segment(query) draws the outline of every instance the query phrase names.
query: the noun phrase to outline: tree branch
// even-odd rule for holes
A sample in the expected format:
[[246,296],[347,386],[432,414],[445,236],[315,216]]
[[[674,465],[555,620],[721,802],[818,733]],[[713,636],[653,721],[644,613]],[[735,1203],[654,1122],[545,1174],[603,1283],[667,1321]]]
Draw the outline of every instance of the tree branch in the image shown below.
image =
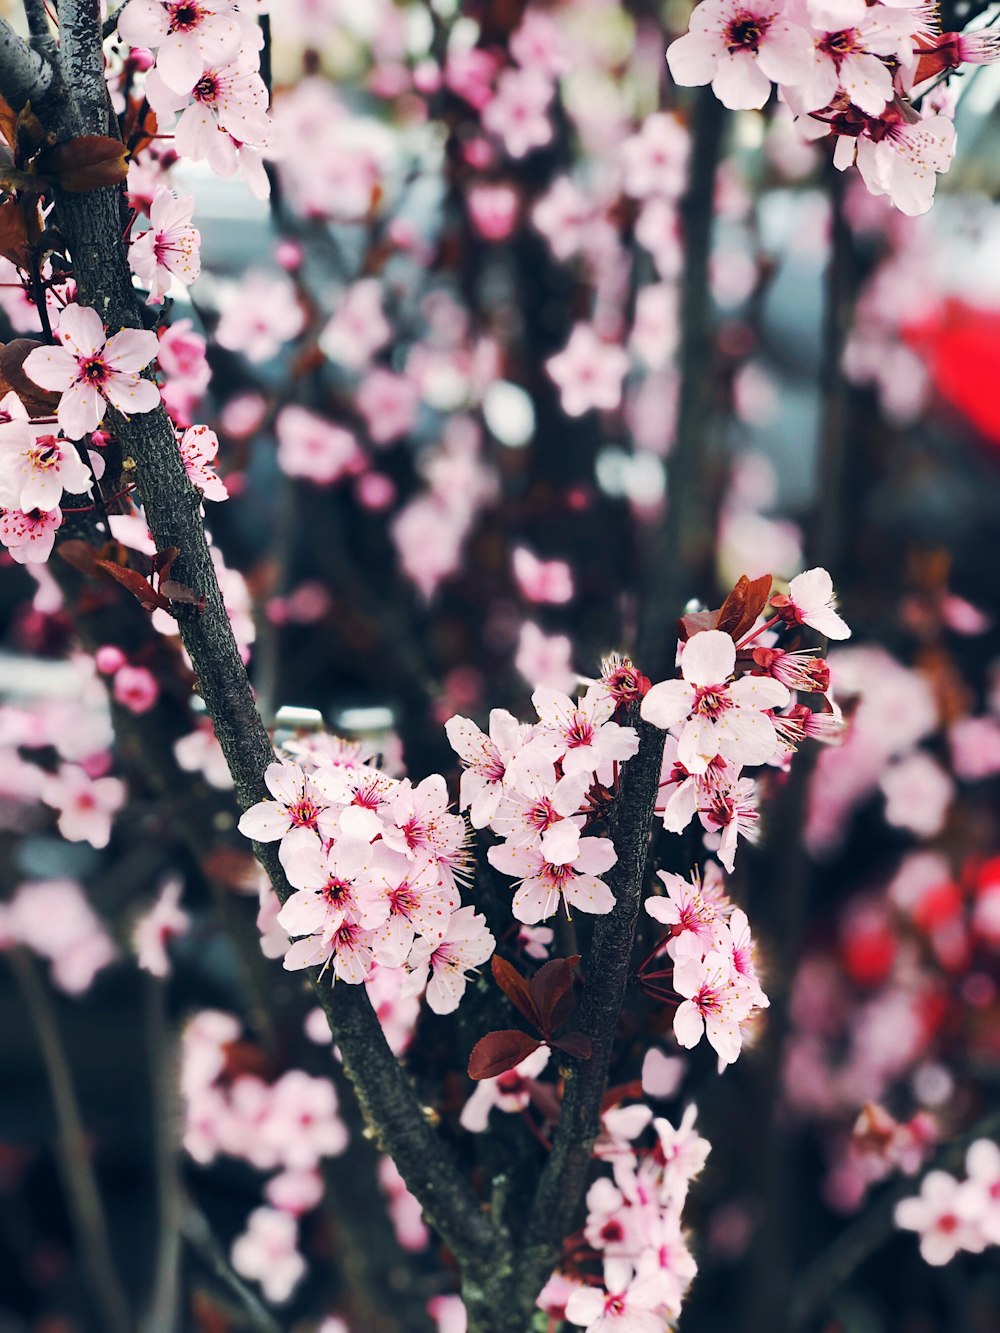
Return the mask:
[[226,1257],[206,1218],[193,1204],[189,1204],[182,1218],[180,1226],[182,1236],[203,1261],[208,1269],[236,1299],[250,1322],[250,1326],[259,1333],[282,1333],[282,1327],[268,1311],[256,1295],[233,1270]]
[[589,1061],[571,1063],[566,1072],[563,1105],[551,1153],[539,1183],[518,1261],[521,1297],[528,1310],[558,1259],[562,1238],[569,1232],[585,1188],[622,1004],[631,970],[632,948],[644,882],[654,805],[658,787],[665,732],[639,720],[637,705],[628,721],[639,728],[640,746],[636,757],[623,766],[621,786],[609,823],[619,860],[606,877],[616,896],[616,907],[609,915],[597,918],[587,965],[587,974],[578,1027],[592,1040],[593,1052]]
[[30,102],[33,109],[46,124],[59,134],[65,129],[64,91],[57,67],[36,50],[32,49],[13,29],[5,19],[0,18],[0,88],[5,99],[16,113]]
[[24,7],[29,30],[31,47],[49,60],[57,59],[57,48],[43,0],[24,0]]

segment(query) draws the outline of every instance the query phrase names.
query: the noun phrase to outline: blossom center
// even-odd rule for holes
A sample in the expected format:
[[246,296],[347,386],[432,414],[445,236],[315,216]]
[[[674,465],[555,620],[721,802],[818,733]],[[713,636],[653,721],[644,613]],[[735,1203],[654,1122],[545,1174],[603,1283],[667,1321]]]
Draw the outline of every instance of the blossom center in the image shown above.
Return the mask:
[[198,5],[192,4],[177,4],[171,7],[170,15],[170,32],[187,32],[197,27],[203,17]]
[[698,688],[693,712],[714,720],[727,710],[733,707],[733,703],[726,685],[714,685]]
[[217,77],[210,72],[203,75],[194,87],[192,95],[198,101],[204,103],[214,102],[218,98],[219,86]]
[[741,12],[730,22],[725,31],[725,39],[728,50],[733,54],[740,49],[756,53],[767,30],[768,20],[746,12]]
[[288,808],[288,814],[294,826],[315,828],[320,809],[312,799],[305,797]]
[[80,378],[92,387],[99,388],[110,378],[111,371],[104,359],[100,357],[91,357],[82,361],[80,365]]
[[332,875],[327,881],[322,890],[325,900],[332,906],[340,906],[350,897],[351,887],[349,883]]
[[47,470],[58,464],[62,455],[53,436],[48,436],[40,439],[35,447],[29,451],[29,457],[33,468],[37,470]]
[[827,33],[818,45],[821,52],[837,60],[851,54],[859,49],[858,34],[854,28],[833,33]]
[[593,741],[594,731],[592,723],[582,715],[577,713],[572,724],[566,733],[567,744],[570,749],[591,745]]

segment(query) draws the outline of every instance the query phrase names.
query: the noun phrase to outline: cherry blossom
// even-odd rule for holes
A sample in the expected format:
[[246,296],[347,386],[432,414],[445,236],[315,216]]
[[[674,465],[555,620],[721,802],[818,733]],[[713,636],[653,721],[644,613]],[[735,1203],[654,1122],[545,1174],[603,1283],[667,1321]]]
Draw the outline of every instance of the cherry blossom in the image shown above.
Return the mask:
[[539,718],[539,725],[527,751],[539,745],[547,748],[554,745],[566,782],[595,773],[606,783],[613,781],[613,765],[631,758],[638,750],[638,735],[634,728],[624,727],[610,720],[616,704],[599,683],[590,687],[582,700],[576,703],[566,694],[547,686],[540,686],[531,697]]
[[270,764],[264,772],[264,783],[274,800],[263,799],[245,811],[239,821],[239,829],[244,836],[264,842],[277,841],[294,829],[305,828],[329,836],[335,831],[334,814],[325,795],[304,772],[298,764],[285,761]]
[[389,341],[393,331],[383,310],[382,299],[383,288],[380,281],[373,278],[366,278],[354,283],[342,293],[334,313],[320,335],[320,347],[329,358],[350,370],[359,371],[366,367],[375,353]]
[[233,1243],[230,1256],[233,1267],[242,1277],[257,1280],[269,1301],[280,1304],[289,1299],[308,1267],[298,1248],[298,1228],[295,1218],[290,1213],[267,1207],[259,1207],[250,1214],[246,1230]]
[[825,569],[813,568],[791,579],[788,595],[776,595],[771,598],[772,604],[785,622],[790,625],[808,625],[831,639],[840,640],[851,637],[851,630],[836,611],[836,601],[831,577]]
[[564,604],[573,598],[573,581],[570,567],[565,561],[555,560],[545,561],[539,559],[524,547],[515,547],[512,556],[513,571],[519,587],[526,600],[536,603]]
[[205,65],[233,58],[247,36],[247,29],[238,22],[235,4],[230,0],[195,0],[191,3],[179,3],[175,0],[129,0],[117,17],[118,35],[133,46],[157,51],[156,67],[165,82],[178,93],[187,93],[193,88]]
[[855,162],[868,190],[874,195],[887,195],[900,211],[909,216],[918,216],[928,211],[932,205],[937,175],[948,171],[955,151],[955,131],[953,123],[944,115],[931,115],[914,123],[894,118],[868,122],[856,139],[845,136],[838,138],[834,158],[835,165],[842,171]]
[[664,113],[654,113],[644,121],[639,133],[626,140],[622,147],[623,181],[625,192],[638,200],[658,195],[676,200],[685,189],[689,148],[689,136],[675,116]]
[[610,869],[618,859],[612,841],[606,838],[580,837],[568,861],[549,862],[541,847],[503,843],[488,849],[488,859],[495,868],[509,875],[520,877],[520,886],[514,896],[511,910],[516,920],[532,925],[555,915],[561,899],[569,916],[571,907],[578,907],[581,911],[601,915],[611,911],[615,904],[614,894],[607,884],[597,876]]
[[464,763],[460,787],[460,809],[469,809],[470,821],[475,829],[484,828],[491,823],[503,794],[509,764],[521,750],[531,729],[504,709],[494,709],[490,712],[488,737],[469,719],[456,714],[444,724],[450,745]]
[[354,435],[348,430],[332,423],[301,407],[290,405],[281,409],[276,422],[279,467],[289,476],[306,478],[320,485],[332,485],[343,477],[357,474],[364,467],[364,457]]
[[522,158],[532,151],[550,142],[553,136],[552,123],[547,113],[554,94],[553,83],[538,69],[507,69],[498,78],[496,93],[482,114],[483,127],[501,139],[508,154],[513,158]]
[[84,495],[90,491],[93,479],[90,471],[75,448],[65,440],[48,433],[39,434],[25,421],[15,418],[0,425],[0,505],[9,510],[19,510],[27,513],[34,510],[49,511],[57,509],[64,491],[72,495]]
[[794,85],[806,75],[811,65],[812,45],[808,31],[789,22],[776,0],[701,0],[692,13],[689,32],[671,44],[666,55],[672,77],[680,85],[697,86],[710,83],[719,100],[730,109],[751,109],[763,107],[771,93],[771,80]]
[[191,917],[179,906],[183,890],[183,881],[171,878],[163,887],[154,907],[139,920],[132,936],[139,967],[157,977],[167,977],[170,972],[170,963],[166,945],[169,941],[185,934],[190,927]]
[[411,975],[408,987],[412,993],[425,989],[428,1006],[438,1015],[453,1012],[458,1006],[466,988],[468,971],[487,961],[494,951],[495,939],[486,926],[486,918],[467,905],[452,914],[445,937],[441,940],[423,937],[415,941],[408,962]]
[[628,357],[622,349],[602,342],[593,328],[585,324],[576,324],[564,350],[546,362],[547,372],[559,388],[562,407],[567,416],[581,416],[591,409],[612,410],[618,407],[621,400],[622,382],[628,370]]
[[24,360],[24,371],[39,387],[62,394],[57,411],[60,427],[73,440],[97,430],[109,404],[126,415],[152,411],[161,404],[159,392],[154,383],[138,375],[157,355],[157,339],[155,333],[127,328],[109,338],[97,311],[72,302],[62,312],[56,334],[60,346],[34,348]]
[[184,286],[190,286],[200,274],[200,232],[190,224],[196,200],[190,195],[178,196],[165,187],[158,187],[150,209],[150,229],[132,241],[128,251],[129,266],[148,291],[147,305],[161,304],[176,277]]
[[484,1132],[488,1126],[490,1113],[494,1108],[509,1113],[520,1111],[530,1104],[534,1082],[547,1066],[551,1053],[547,1047],[540,1047],[512,1069],[497,1077],[481,1080],[462,1110],[459,1123],[467,1130],[474,1133]]
[[219,447],[217,435],[205,425],[195,425],[186,430],[179,440],[179,447],[188,478],[205,499],[222,502],[230,497],[225,484],[215,471],[215,462]]
[[731,1065],[738,1057],[742,1044],[740,1024],[749,1014],[753,1006],[750,985],[735,970],[730,959],[718,952],[711,952],[703,959],[685,956],[676,961],[673,976],[673,988],[685,998],[674,1016],[674,1032],[680,1045],[689,1048],[696,1046],[704,1034],[723,1062]]
[[641,714],[645,720],[665,729],[684,723],[678,743],[678,759],[691,774],[704,773],[718,754],[738,764],[765,764],[777,747],[777,735],[767,710],[786,705],[790,697],[786,688],[774,679],[748,676],[729,682],[736,662],[736,648],[729,635],[710,629],[694,635],[685,645],[681,661],[682,681],[669,681],[654,685],[642,701]]
[[921,1254],[927,1263],[937,1266],[950,1262],[959,1250],[978,1252],[984,1248],[985,1240],[977,1226],[963,1215],[963,1187],[954,1177],[943,1171],[933,1170],[923,1178],[919,1195],[905,1199],[896,1205],[893,1218],[899,1228],[919,1232]]

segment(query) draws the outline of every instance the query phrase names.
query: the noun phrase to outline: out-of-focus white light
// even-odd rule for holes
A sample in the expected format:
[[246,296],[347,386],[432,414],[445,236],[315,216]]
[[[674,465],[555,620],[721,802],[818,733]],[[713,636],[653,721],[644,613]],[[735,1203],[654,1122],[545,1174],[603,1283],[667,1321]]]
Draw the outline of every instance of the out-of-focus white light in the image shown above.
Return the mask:
[[511,448],[520,448],[525,446],[533,436],[535,428],[535,413],[530,397],[523,389],[509,382],[499,381],[490,386],[485,395],[483,403],[483,414],[488,429],[501,444]]

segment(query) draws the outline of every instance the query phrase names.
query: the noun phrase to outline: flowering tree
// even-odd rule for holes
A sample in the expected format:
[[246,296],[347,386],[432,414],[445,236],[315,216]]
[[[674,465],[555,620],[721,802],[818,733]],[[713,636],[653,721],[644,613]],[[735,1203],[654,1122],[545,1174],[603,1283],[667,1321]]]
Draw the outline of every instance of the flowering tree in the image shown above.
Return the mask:
[[[25,1],[26,37],[0,19],[3,311],[12,335],[0,350],[0,530],[15,609],[8,644],[69,684],[61,704],[20,685],[0,716],[6,759],[2,939],[35,1025],[58,1116],[60,1168],[95,1326],[272,1328],[280,1307],[322,1329],[586,1330],[654,1333],[685,1320],[701,1253],[747,1253],[746,1330],[807,1327],[892,1227],[917,1231],[929,1266],[999,1243],[997,1131],[977,1065],[998,1054],[974,1017],[996,1009],[998,855],[988,785],[956,801],[956,788],[1000,773],[995,700],[947,637],[987,635],[991,623],[928,557],[903,591],[870,574],[888,538],[863,509],[857,466],[871,440],[946,404],[991,439],[1000,425],[955,369],[960,310],[924,271],[920,235],[902,220],[926,213],[955,152],[953,75],[998,53],[986,7],[934,16],[921,4],[699,2],[681,34],[638,6],[371,5],[129,1],[108,16],[95,0]],[[32,956],[48,958],[56,988],[82,995],[127,941],[151,981],[142,1049],[152,1065],[159,1247],[144,1284],[123,1284],[51,997]],[[830,223],[818,460],[823,502],[806,534],[768,514],[768,475],[724,447],[725,423],[769,418],[769,388],[758,361],[775,261],[764,253],[767,203],[807,178]],[[796,1260],[782,1140],[790,1119],[827,1148],[827,1200],[853,1208],[888,1174],[929,1171]],[[928,844],[869,857],[865,899],[844,867],[855,813],[876,801],[886,827]],[[184,1178],[180,1151],[203,1168],[241,1161],[255,1172],[235,1228]],[[245,267],[233,218],[212,237],[211,198],[216,190],[267,224],[267,267]],[[750,1143],[752,1207],[717,1189],[711,1216],[697,1204],[710,1125],[725,1181]],[[869,630],[891,602],[920,651],[845,645],[857,605]],[[822,865],[852,892],[843,922],[823,922]],[[99,868],[125,887],[101,920],[82,886]],[[742,1132],[722,1112],[737,1062],[747,1065]],[[64,843],[51,874],[35,843],[54,820]],[[212,1278],[204,1290],[180,1265],[181,1240]],[[709,1277],[702,1322],[727,1309]],[[764,968],[743,903],[765,924]],[[687,1075],[708,1117],[677,1096]],[[845,575],[844,619],[829,570]]]

